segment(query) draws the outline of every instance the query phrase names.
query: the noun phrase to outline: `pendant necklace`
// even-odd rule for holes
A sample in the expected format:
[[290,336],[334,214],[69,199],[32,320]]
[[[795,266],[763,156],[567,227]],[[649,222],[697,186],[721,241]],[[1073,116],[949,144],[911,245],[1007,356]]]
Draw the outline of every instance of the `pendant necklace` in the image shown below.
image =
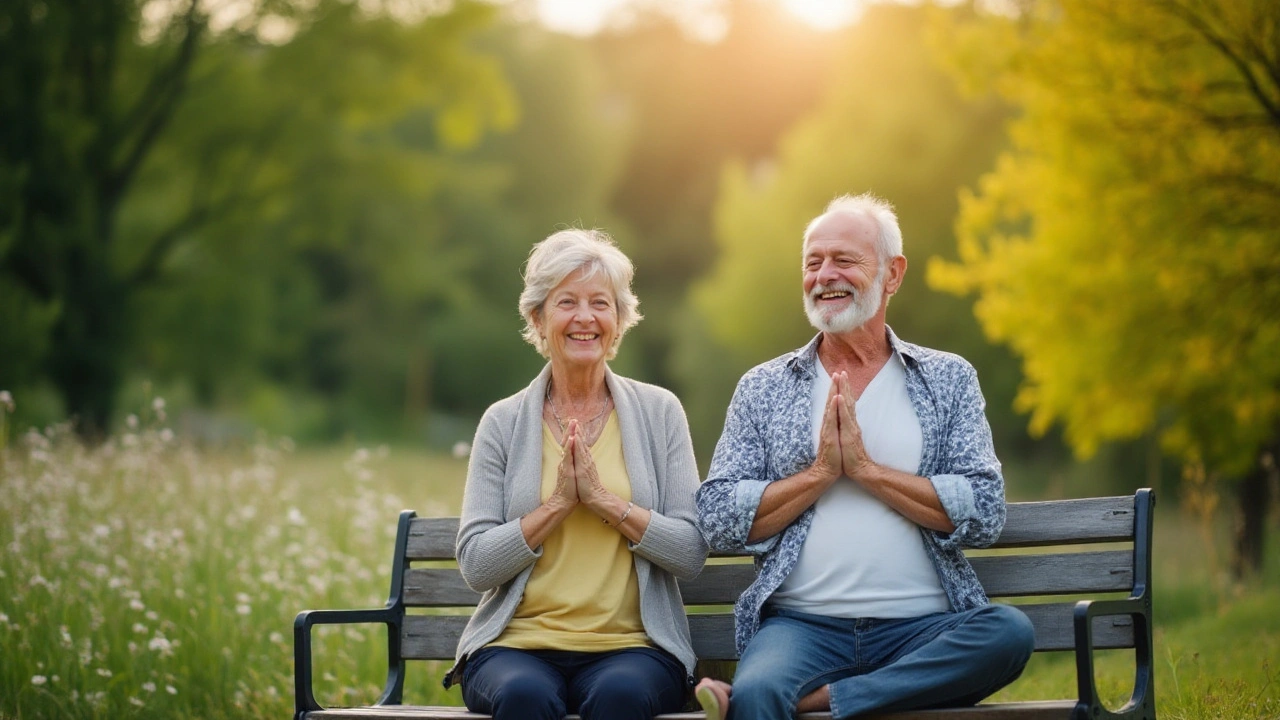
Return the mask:
[[[555,406],[551,391],[552,385],[548,382],[545,399],[559,428],[561,435],[565,434],[566,422],[560,418]],[[611,405],[611,397],[607,393],[605,402],[600,412],[594,417],[582,424],[584,431],[600,419],[609,409]]]

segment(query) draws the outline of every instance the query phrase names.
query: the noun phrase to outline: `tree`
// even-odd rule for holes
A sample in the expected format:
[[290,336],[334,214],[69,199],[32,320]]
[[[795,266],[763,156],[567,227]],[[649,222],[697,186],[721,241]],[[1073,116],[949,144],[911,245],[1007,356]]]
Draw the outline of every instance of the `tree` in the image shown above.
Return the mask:
[[[368,185],[365,194],[343,194],[344,169],[389,170],[401,186],[439,187],[429,163],[397,158],[385,140],[390,125],[412,107],[432,110],[435,128],[446,143],[466,145],[492,124],[510,123],[513,110],[504,85],[486,60],[466,51],[462,42],[492,11],[465,2],[443,15],[403,22],[335,0],[305,3],[268,2],[241,4],[242,16],[216,32],[201,0],[173,4],[167,17],[142,12],[162,5],[132,0],[63,3],[17,0],[0,9],[0,197],[0,302],[16,323],[0,332],[0,347],[19,347],[25,352],[4,372],[40,368],[57,387],[83,432],[95,435],[107,426],[131,347],[140,342],[139,301],[185,264],[189,272],[211,259],[281,257],[247,250],[245,228],[272,226],[286,218],[297,220],[267,242],[320,245],[350,241],[353,215],[378,215],[380,196]],[[412,266],[394,267],[402,284]],[[260,263],[241,266],[251,272],[264,269]]]
[[1009,126],[1014,145],[972,193],[964,194],[958,225],[960,262],[930,267],[934,287],[978,295],[976,313],[989,338],[1010,345],[1022,359],[1026,379],[1017,400],[1038,433],[1060,422],[1072,446],[1085,457],[1103,443],[1156,431],[1169,451],[1224,482],[1238,478],[1243,521],[1237,543],[1238,571],[1261,566],[1269,481],[1280,446],[1280,296],[1280,261],[1276,233],[1280,221],[1280,6],[1269,0],[1154,0],[1135,4],[1096,0],[1030,0],[1012,5],[1013,15],[973,11],[947,29],[951,58],[971,83],[987,78],[1023,111]]

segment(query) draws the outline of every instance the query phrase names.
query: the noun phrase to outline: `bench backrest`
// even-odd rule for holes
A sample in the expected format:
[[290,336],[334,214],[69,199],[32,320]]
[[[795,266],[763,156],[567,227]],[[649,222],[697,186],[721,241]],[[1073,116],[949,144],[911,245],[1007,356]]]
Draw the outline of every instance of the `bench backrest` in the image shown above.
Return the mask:
[[[991,549],[971,552],[969,557],[989,597],[1015,603],[1035,624],[1037,651],[1067,651],[1075,646],[1073,611],[1076,598],[1064,602],[1062,596],[1111,597],[1140,594],[1149,582],[1152,497],[1148,490],[1129,496],[1009,504],[1007,521],[1000,538]],[[446,566],[454,557],[458,518],[419,518],[409,510],[401,514],[390,600],[409,608],[451,609],[443,612],[410,612],[404,619],[400,650],[404,659],[452,660],[460,633],[480,596],[465,585],[456,566]],[[756,576],[748,556],[713,556],[697,579],[681,583],[696,654],[704,661],[729,661],[738,659],[733,640],[732,604]],[[1132,648],[1136,640],[1131,617],[1096,619],[1092,637],[1095,648]]]

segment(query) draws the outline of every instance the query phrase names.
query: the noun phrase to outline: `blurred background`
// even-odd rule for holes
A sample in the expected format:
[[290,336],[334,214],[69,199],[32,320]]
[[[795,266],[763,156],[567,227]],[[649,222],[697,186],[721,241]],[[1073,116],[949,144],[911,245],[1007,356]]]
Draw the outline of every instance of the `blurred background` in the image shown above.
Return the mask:
[[8,424],[18,429],[72,418],[82,436],[102,436],[159,395],[180,433],[211,444],[267,433],[307,445],[349,441],[445,449],[468,439],[484,407],[524,386],[542,361],[520,338],[516,301],[531,244],[563,226],[606,228],[634,260],[645,320],[627,340],[614,369],[673,389],[684,401],[705,468],[732,388],[744,369],[804,343],[812,333],[800,311],[796,257],[801,228],[836,194],[873,190],[898,206],[912,270],[889,315],[900,337],[962,354],[978,368],[999,450],[1019,494],[1075,494],[1150,485],[1176,491],[1187,476],[1245,491],[1254,551],[1274,487],[1274,453],[1280,440],[1280,252],[1280,57],[1275,4],[1258,0],[1162,0],[1131,9],[1093,0],[870,4],[853,0],[523,0],[489,3],[436,0],[13,0],[0,14],[0,388],[19,398]]
[[[519,336],[521,267],[533,243],[564,226],[605,228],[635,262],[643,321],[625,340],[613,369],[675,390],[688,412],[700,464],[708,464],[736,381],[747,368],[805,343],[813,333],[801,311],[798,259],[801,229],[837,194],[873,191],[897,205],[911,269],[888,319],[903,339],[961,354],[976,365],[1013,500],[1126,493],[1144,485],[1224,538],[1216,568],[1240,580],[1263,573],[1274,538],[1280,443],[1280,5],[1271,0],[974,0],[940,3],[873,3],[850,0],[10,0],[0,5],[0,450],[37,452],[67,419],[86,448],[107,447],[159,423],[187,445],[214,454],[284,442],[308,472],[355,458],[401,457],[406,478],[443,472],[450,486],[414,495],[412,478],[396,485],[414,508],[426,495],[454,513],[466,443],[486,406],[526,385],[543,361]],[[35,506],[10,499],[12,518]]]

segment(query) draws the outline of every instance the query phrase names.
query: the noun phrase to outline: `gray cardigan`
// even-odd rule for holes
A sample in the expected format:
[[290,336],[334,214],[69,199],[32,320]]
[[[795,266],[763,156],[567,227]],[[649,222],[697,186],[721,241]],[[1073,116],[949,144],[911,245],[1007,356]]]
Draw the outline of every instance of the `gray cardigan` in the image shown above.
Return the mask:
[[[529,548],[521,531],[520,518],[541,504],[543,403],[550,372],[549,364],[526,389],[493,404],[480,420],[472,447],[456,549],[458,564],[464,581],[483,596],[459,640],[456,666],[445,678],[446,688],[469,655],[498,637],[514,614],[541,548]],[[692,678],[695,659],[677,579],[694,579],[700,572],[709,549],[696,525],[695,495],[699,479],[686,417],[678,398],[666,389],[617,376],[606,368],[606,381],[618,413],[624,459],[630,478],[633,502],[652,511],[649,525],[639,544],[631,544],[638,583],[642,624],[650,640],[682,661]]]

